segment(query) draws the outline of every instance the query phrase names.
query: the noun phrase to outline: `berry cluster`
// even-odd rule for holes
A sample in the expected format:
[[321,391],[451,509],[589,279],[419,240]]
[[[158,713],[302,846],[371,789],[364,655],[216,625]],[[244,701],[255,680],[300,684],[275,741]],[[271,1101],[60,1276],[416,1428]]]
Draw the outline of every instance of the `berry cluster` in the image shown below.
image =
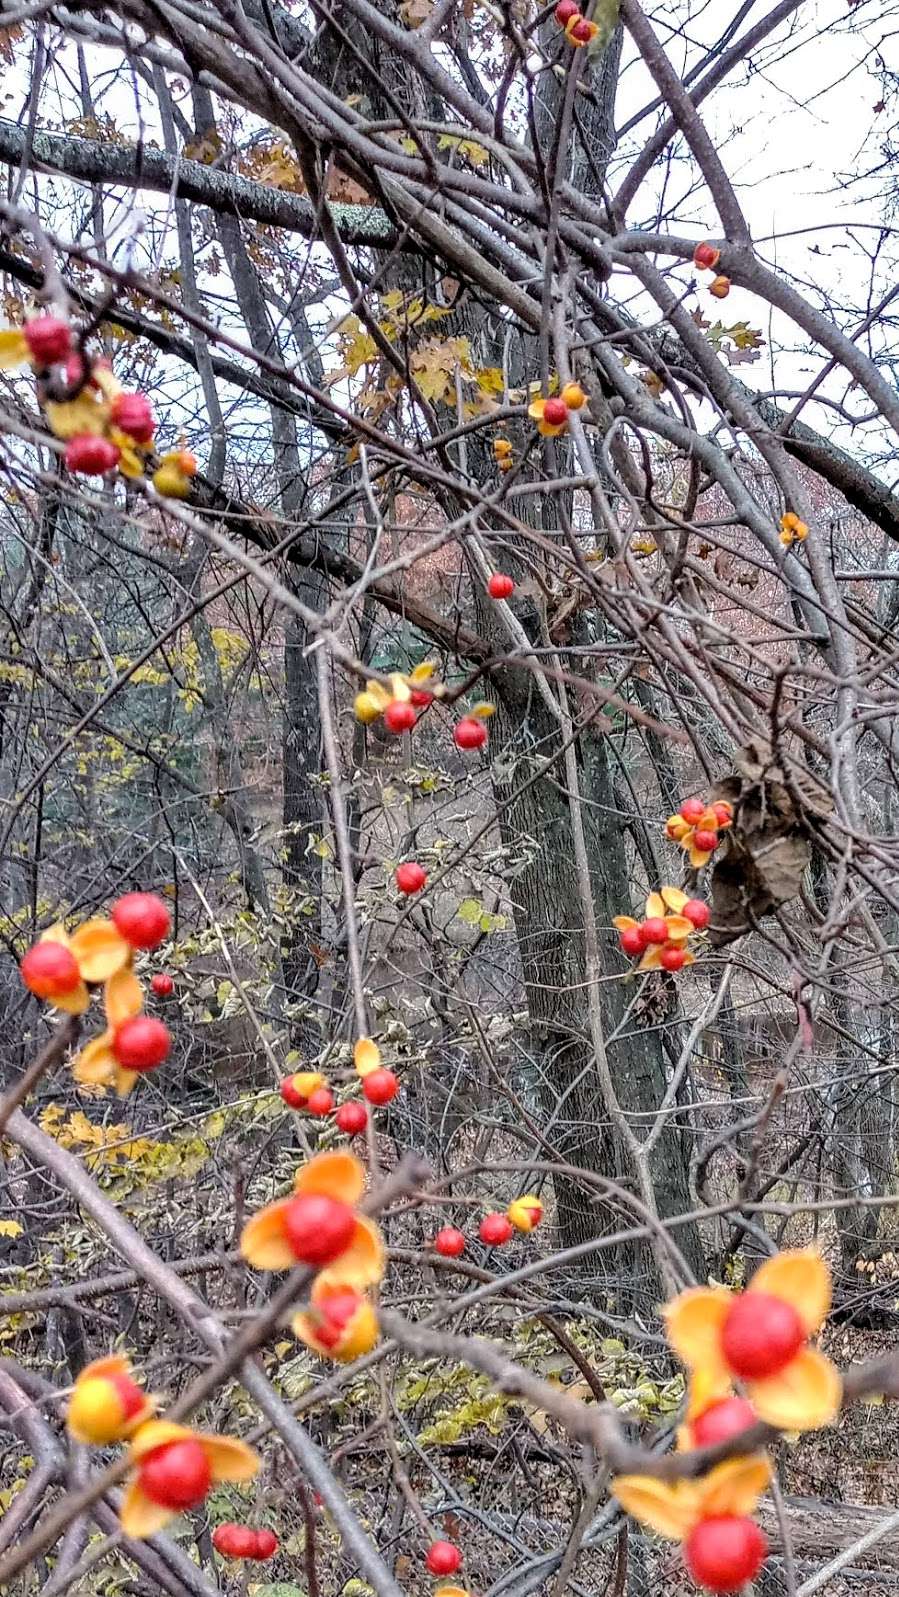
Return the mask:
[[495,439],[493,443],[493,455],[500,471],[505,473],[512,469],[513,461],[513,447],[511,441],[501,436]]
[[[537,430],[543,436],[558,436],[566,431],[571,413],[580,410],[586,403],[586,395],[578,383],[572,382],[563,386],[558,397],[535,398],[528,406],[528,415],[537,422]],[[582,26],[595,29],[595,25],[582,20]],[[559,0],[563,7],[569,0]],[[572,37],[566,26],[566,36]],[[572,38],[572,42],[576,43],[589,41],[579,41]]]
[[234,1560],[267,1561],[276,1554],[280,1545],[278,1537],[268,1528],[257,1529],[231,1522],[226,1522],[217,1526],[212,1535],[214,1549],[223,1557]]
[[646,899],[644,920],[638,921],[628,916],[614,916],[613,923],[618,931],[621,950],[629,956],[640,959],[639,971],[660,968],[674,973],[692,963],[694,958],[687,945],[694,932],[704,930],[710,919],[710,908],[703,900],[688,897],[681,889],[666,885]]
[[575,0],[559,0],[554,11],[555,19],[564,30],[565,36],[569,43],[578,48],[589,44],[599,31],[596,24],[585,19]]
[[350,1361],[373,1348],[378,1336],[377,1316],[365,1292],[382,1278],[385,1266],[384,1244],[377,1226],[356,1211],[364,1189],[364,1168],[351,1153],[331,1150],[315,1156],[295,1173],[294,1196],[271,1203],[247,1221],[240,1239],[241,1252],[248,1263],[261,1270],[287,1270],[300,1263],[316,1273],[310,1292],[310,1307],[293,1318],[292,1327],[296,1335],[319,1354],[340,1361]]
[[[693,257],[694,265],[701,270],[715,270],[720,259],[720,252],[713,244],[706,242],[701,242],[695,247]],[[724,299],[729,293],[731,284],[729,279],[726,275],[720,274],[715,276],[709,288],[709,292],[718,299]]]
[[[357,720],[367,726],[381,718],[387,730],[396,735],[412,731],[417,723],[419,710],[425,708],[445,693],[444,685],[433,682],[434,666],[423,662],[407,676],[397,672],[389,674],[390,692],[376,680],[368,681],[364,690],[355,696],[354,711]],[[494,713],[494,705],[487,703],[479,703],[457,722],[453,730],[453,740],[459,749],[467,751],[483,747],[487,740],[487,729],[483,723]],[[499,574],[504,590],[493,597],[507,597],[510,590],[504,586],[512,580]]]
[[[143,477],[152,448],[156,424],[151,404],[142,393],[125,391],[113,374],[111,363],[105,357],[87,358],[80,350],[68,322],[54,315],[42,315],[29,319],[21,329],[0,329],[0,370],[29,364],[38,377],[38,393],[50,431],[65,444],[64,461],[71,473],[102,477],[116,468],[128,480]],[[184,448],[164,456],[153,474],[153,483],[160,495],[186,499],[197,468],[196,459]],[[57,376],[69,398],[49,398],[48,381]]]
[[688,854],[691,866],[697,869],[705,865],[720,844],[720,832],[729,828],[733,821],[733,807],[728,801],[720,800],[709,803],[699,798],[694,797],[685,800],[677,813],[669,817],[666,824],[666,834],[670,841],[675,841]]
[[[251,1449],[237,1439],[202,1433],[153,1417],[157,1401],[145,1393],[135,1379],[128,1359],[116,1355],[89,1363],[77,1376],[65,1420],[71,1437],[83,1445],[105,1446],[128,1440],[132,1471],[119,1516],[124,1534],[137,1539],[153,1535],[176,1514],[200,1504],[217,1482],[248,1482],[258,1471],[259,1459]],[[269,1557],[277,1546],[277,1538],[268,1553],[254,1555]]]
[[[512,1201],[504,1214],[497,1211],[489,1212],[480,1223],[477,1236],[484,1245],[492,1247],[502,1246],[509,1242],[516,1230],[526,1234],[536,1229],[543,1217],[543,1203],[536,1195],[529,1194]],[[466,1241],[464,1233],[456,1228],[447,1226],[440,1229],[435,1235],[431,1244],[436,1252],[446,1257],[459,1257],[465,1249]]]
[[[373,1105],[384,1106],[395,1098],[399,1090],[399,1080],[393,1071],[383,1067],[379,1050],[371,1039],[365,1038],[357,1043],[354,1052],[355,1069],[361,1080],[363,1096]],[[318,1071],[303,1071],[289,1076],[280,1083],[280,1093],[284,1102],[291,1108],[304,1111],[318,1117],[326,1117],[334,1111],[335,1097],[324,1076]],[[351,1136],[358,1135],[367,1125],[368,1115],[364,1105],[355,1100],[348,1100],[336,1109],[335,1122],[340,1130]]]
[[[825,1320],[831,1297],[830,1271],[816,1252],[801,1249],[780,1253],[762,1263],[745,1292],[738,1295],[723,1287],[698,1287],[682,1293],[665,1307],[667,1341],[690,1370],[687,1422],[678,1432],[677,1450],[729,1442],[760,1420],[779,1429],[796,1432],[832,1423],[843,1398],[839,1374],[829,1360],[808,1342]],[[766,1538],[751,1516],[771,1477],[770,1459],[761,1452],[729,1457],[702,1477],[666,1483],[637,1475],[619,1477],[613,1484],[616,1497],[633,1516],[655,1530],[681,1542],[685,1562],[694,1581],[716,1592],[733,1593],[756,1576],[767,1554]],[[746,1397],[732,1394],[734,1379],[745,1383]]]
[[795,542],[804,542],[808,536],[809,529],[807,524],[800,519],[794,512],[785,512],[780,521],[780,543],[788,548]]
[[[131,892],[114,903],[109,920],[94,917],[69,936],[62,925],[54,925],[25,954],[19,965],[23,984],[36,996],[76,1016],[87,1011],[94,989],[102,988],[107,1027],[74,1058],[72,1069],[76,1082],[103,1089],[113,1085],[121,1097],[129,1092],[140,1074],[157,1068],[167,1058],[171,1044],[170,1031],[160,1019],[143,1014],[143,991],[133,969],[135,952],[156,949],[170,932],[170,914],[162,900],[152,893]],[[153,980],[154,991],[165,997],[174,989],[171,977],[161,972]]]

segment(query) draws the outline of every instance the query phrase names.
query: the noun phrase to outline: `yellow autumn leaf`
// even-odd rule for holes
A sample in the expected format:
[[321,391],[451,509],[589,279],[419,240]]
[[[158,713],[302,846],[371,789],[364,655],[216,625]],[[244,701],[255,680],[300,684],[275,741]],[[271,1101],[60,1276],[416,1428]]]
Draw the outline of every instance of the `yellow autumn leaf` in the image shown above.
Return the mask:
[[475,140],[444,134],[438,140],[438,148],[456,148],[459,154],[471,164],[477,166],[484,165],[488,158],[488,151]]
[[14,1238],[23,1234],[23,1228],[21,1224],[14,1220],[0,1220],[0,1236],[4,1236]]

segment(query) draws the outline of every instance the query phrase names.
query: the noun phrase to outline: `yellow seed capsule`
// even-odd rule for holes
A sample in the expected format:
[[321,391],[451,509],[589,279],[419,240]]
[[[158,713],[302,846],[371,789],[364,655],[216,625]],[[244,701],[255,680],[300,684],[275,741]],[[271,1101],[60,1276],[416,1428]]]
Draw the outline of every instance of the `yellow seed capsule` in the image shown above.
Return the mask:
[[190,492],[190,480],[173,464],[159,466],[152,477],[153,484],[158,493],[165,497],[184,499],[188,497]]
[[354,702],[354,711],[356,719],[361,723],[367,725],[372,723],[378,719],[380,712],[379,707],[368,692],[363,691],[356,695]]
[[719,299],[725,298],[729,293],[731,284],[729,278],[723,274],[715,277],[709,288],[710,294]]
[[577,382],[570,382],[563,387],[560,396],[569,410],[580,410],[586,402],[586,394]]
[[371,1038],[360,1038],[356,1043],[354,1049],[354,1065],[358,1075],[362,1078],[381,1068],[381,1054],[377,1046]]
[[113,1356],[87,1365],[77,1379],[67,1410],[66,1423],[70,1434],[76,1441],[89,1445],[105,1445],[126,1438],[153,1412],[153,1402],[131,1377],[128,1359]]
[[510,1223],[518,1230],[525,1233],[533,1231],[540,1222],[543,1216],[543,1206],[541,1200],[535,1195],[529,1194],[512,1201],[506,1210],[506,1216]]

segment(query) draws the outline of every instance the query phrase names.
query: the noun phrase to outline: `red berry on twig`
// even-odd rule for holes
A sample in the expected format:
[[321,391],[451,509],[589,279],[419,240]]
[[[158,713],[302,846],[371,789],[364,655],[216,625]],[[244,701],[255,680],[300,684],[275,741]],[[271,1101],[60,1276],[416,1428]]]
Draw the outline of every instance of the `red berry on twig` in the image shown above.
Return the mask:
[[410,702],[399,700],[393,700],[385,707],[383,719],[389,731],[396,734],[412,730],[416,724],[417,718],[416,711]]
[[453,732],[453,738],[456,746],[463,750],[473,750],[483,747],[487,741],[487,730],[483,722],[473,717],[463,717],[456,725]]
[[493,1212],[486,1215],[481,1222],[479,1228],[479,1236],[481,1241],[488,1246],[500,1246],[509,1241],[513,1234],[513,1227],[505,1215],[498,1212]]
[[395,1097],[399,1089],[399,1083],[395,1074],[390,1070],[382,1068],[369,1072],[363,1080],[362,1087],[363,1095],[372,1103],[376,1105],[385,1105]]
[[64,945],[49,940],[37,943],[28,950],[20,963],[20,973],[25,986],[37,997],[50,1000],[73,991],[78,987],[81,979],[79,969],[74,957]]
[[37,317],[25,323],[22,330],[31,356],[37,365],[46,367],[66,359],[71,348],[71,330],[68,323],[59,318],[50,315]]
[[739,1516],[720,1516],[700,1521],[684,1542],[684,1557],[690,1574],[697,1583],[716,1592],[735,1592],[756,1577],[767,1555],[768,1545],[765,1535],[753,1520]]
[[338,1108],[335,1118],[336,1124],[341,1131],[351,1136],[357,1135],[364,1130],[368,1122],[368,1113],[364,1104],[354,1100],[343,1104]]
[[171,1044],[171,1036],[168,1029],[162,1021],[150,1016],[140,1015],[124,1021],[115,1031],[112,1038],[112,1052],[121,1067],[132,1071],[143,1072],[156,1068],[167,1058]]
[[332,1262],[347,1248],[354,1234],[356,1224],[354,1212],[349,1205],[324,1194],[301,1193],[287,1203],[284,1212],[284,1232],[298,1261],[317,1268]]
[[123,896],[113,905],[111,913],[113,922],[122,937],[135,948],[150,950],[158,946],[169,933],[171,922],[169,911],[164,903],[157,895],[146,892],[133,892]]
[[734,1299],[724,1323],[722,1333],[722,1347],[726,1361],[734,1373],[745,1380],[758,1380],[777,1373],[789,1363],[805,1340],[805,1333],[796,1309],[785,1300],[766,1293],[750,1291]]
[[395,874],[396,885],[400,892],[407,895],[418,893],[425,885],[427,881],[427,874],[418,862],[405,862],[397,867]]
[[437,1252],[446,1257],[458,1257],[463,1253],[465,1246],[465,1235],[455,1227],[443,1227],[435,1234],[432,1245]]

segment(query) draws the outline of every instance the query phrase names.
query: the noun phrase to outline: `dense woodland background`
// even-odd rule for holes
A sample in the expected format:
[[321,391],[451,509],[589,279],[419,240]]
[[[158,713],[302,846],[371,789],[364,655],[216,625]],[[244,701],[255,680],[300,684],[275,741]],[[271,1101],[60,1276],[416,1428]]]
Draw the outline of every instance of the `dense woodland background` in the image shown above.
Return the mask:
[[[210,1303],[226,1339],[258,1313],[270,1289],[234,1252],[244,1215],[284,1189],[303,1152],[343,1140],[281,1104],[278,1080],[310,1061],[349,1089],[353,1038],[369,1029],[403,1089],[374,1119],[382,1170],[413,1149],[432,1175],[390,1211],[384,1305],[435,1328],[430,1348],[389,1339],[357,1366],[330,1371],[284,1332],[269,1336],[259,1361],[281,1421],[233,1376],[219,1384],[206,1416],[257,1441],[266,1462],[257,1489],[226,1492],[143,1550],[120,1540],[103,1499],[3,1588],[16,1593],[238,1592],[240,1577],[212,1557],[209,1526],[251,1510],[282,1537],[277,1562],[249,1578],[259,1597],[427,1590],[420,1551],[434,1533],[465,1545],[467,1586],[486,1597],[638,1592],[686,1583],[675,1553],[623,1525],[602,1470],[553,1421],[439,1348],[443,1332],[497,1336],[520,1364],[592,1401],[612,1401],[644,1440],[669,1434],[684,1392],[655,1311],[674,1281],[742,1281],[766,1251],[816,1240],[836,1273],[827,1349],[841,1365],[895,1346],[897,1156],[899,540],[895,191],[898,8],[887,0],[597,2],[595,44],[572,50],[550,9],[522,0],[123,0],[113,3],[0,2],[0,320],[16,325],[43,303],[63,312],[157,410],[159,451],[186,444],[201,462],[190,500],[165,502],[151,488],[65,474],[27,372],[0,373],[0,1084],[11,1088],[52,1032],[54,1017],[21,988],[16,961],[51,921],[83,918],[135,886],[167,897],[175,934],[141,969],[172,972],[173,1057],[125,1102],[76,1090],[63,1064],[42,1079],[0,1143],[0,1547],[14,1546],[92,1467],[60,1430],[60,1395],[86,1361],[123,1344],[156,1389],[174,1397],[211,1357],[189,1305]],[[892,1589],[898,1579],[896,1418],[885,1404],[777,1450],[785,1501],[764,1513],[775,1548],[765,1590]],[[711,897],[712,929],[692,970],[635,977],[611,924],[667,881]],[[403,738],[353,718],[359,688],[428,659],[449,690]],[[464,1228],[527,1189],[541,1192],[547,1217],[534,1237],[440,1261],[425,1246],[439,1223]],[[714,867],[687,876],[664,819],[693,792],[734,798],[737,822]],[[540,439],[527,400],[574,376],[589,396],[563,438]],[[480,698],[496,704],[484,755],[456,750],[451,725]],[[715,301],[691,254],[708,237],[732,292]],[[342,1511],[317,1508],[309,1445],[337,1479]],[[414,857],[430,874],[420,898],[400,899],[393,867]],[[516,578],[508,606],[484,594],[493,569]],[[781,545],[785,510],[809,524],[806,543]],[[879,1535],[831,1574],[828,1561],[875,1526]],[[87,1189],[111,1202],[127,1228],[117,1235]],[[497,471],[495,438],[513,442],[513,470]],[[136,1232],[165,1271],[132,1251]]]

